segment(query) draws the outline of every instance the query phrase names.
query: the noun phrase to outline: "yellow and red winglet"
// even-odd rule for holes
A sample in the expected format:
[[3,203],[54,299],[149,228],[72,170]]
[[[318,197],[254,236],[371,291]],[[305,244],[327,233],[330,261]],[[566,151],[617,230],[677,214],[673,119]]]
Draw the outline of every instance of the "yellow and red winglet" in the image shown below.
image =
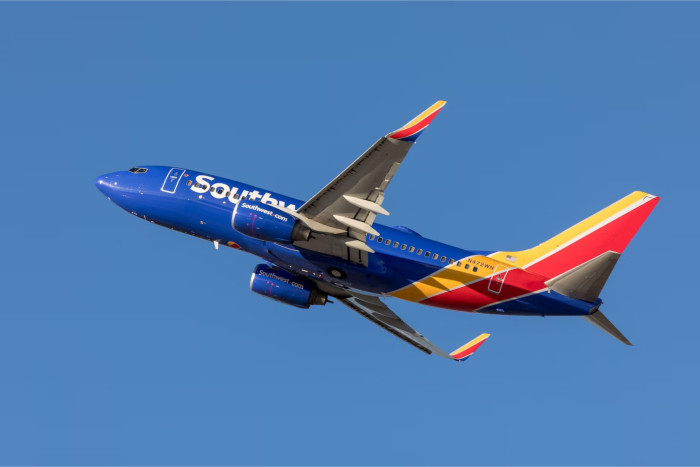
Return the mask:
[[458,361],[463,361],[470,357],[484,342],[491,335],[487,333],[484,333],[469,342],[456,350],[450,353],[450,356],[454,359]]
[[438,101],[405,125],[399,129],[387,135],[388,137],[399,140],[406,141],[415,142],[418,137],[421,133],[431,122],[446,103],[445,101]]

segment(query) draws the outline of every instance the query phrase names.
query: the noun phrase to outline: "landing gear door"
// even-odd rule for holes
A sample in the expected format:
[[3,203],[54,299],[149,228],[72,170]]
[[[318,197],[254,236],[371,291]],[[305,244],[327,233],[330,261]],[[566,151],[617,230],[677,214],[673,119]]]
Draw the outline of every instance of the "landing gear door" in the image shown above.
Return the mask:
[[185,170],[180,168],[172,168],[169,172],[164,181],[160,191],[167,193],[175,193],[176,189]]

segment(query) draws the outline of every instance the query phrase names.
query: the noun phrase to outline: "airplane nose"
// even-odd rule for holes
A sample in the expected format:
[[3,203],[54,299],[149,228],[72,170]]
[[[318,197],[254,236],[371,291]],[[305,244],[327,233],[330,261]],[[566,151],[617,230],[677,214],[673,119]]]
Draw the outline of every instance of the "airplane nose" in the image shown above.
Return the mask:
[[105,174],[95,178],[94,182],[97,189],[101,191],[105,196],[109,197],[113,193],[115,189],[118,185],[117,178],[114,174]]
[[94,181],[95,185],[99,191],[108,196],[109,185],[108,184],[108,178],[105,174],[100,176],[96,177]]

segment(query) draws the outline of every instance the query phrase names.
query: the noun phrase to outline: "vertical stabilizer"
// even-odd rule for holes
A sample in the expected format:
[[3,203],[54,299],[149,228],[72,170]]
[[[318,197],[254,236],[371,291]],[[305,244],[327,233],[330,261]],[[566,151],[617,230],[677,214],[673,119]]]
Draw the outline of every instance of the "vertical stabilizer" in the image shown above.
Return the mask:
[[658,202],[659,198],[650,194],[638,191],[629,195],[534,248],[516,252],[498,252],[491,255],[494,259],[511,264],[547,278],[555,278],[607,252],[612,252],[621,254]]

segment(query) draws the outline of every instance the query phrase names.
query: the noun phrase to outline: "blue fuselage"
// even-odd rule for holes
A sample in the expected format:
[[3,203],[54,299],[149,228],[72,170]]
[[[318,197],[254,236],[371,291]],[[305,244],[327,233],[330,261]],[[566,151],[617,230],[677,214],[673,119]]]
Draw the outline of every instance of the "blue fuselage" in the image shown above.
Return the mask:
[[[147,221],[223,245],[243,250],[297,274],[328,282],[338,287],[378,294],[388,294],[425,278],[445,267],[449,260],[455,260],[473,255],[488,255],[489,252],[469,251],[425,238],[403,227],[389,227],[374,223],[374,227],[381,235],[368,237],[367,242],[376,253],[368,255],[369,266],[354,264],[336,257],[298,248],[291,244],[267,242],[242,234],[232,228],[232,217],[235,206],[241,198],[295,209],[302,205],[303,201],[239,182],[185,169],[145,165],[143,173],[115,172],[98,177],[95,181],[97,187],[112,201],[128,212]],[[591,304],[552,292],[534,294],[496,306],[477,311],[488,313],[538,315],[585,315],[591,310]],[[434,253],[428,257],[410,252],[404,245]],[[343,278],[334,277],[328,272],[334,268],[344,271]]]

